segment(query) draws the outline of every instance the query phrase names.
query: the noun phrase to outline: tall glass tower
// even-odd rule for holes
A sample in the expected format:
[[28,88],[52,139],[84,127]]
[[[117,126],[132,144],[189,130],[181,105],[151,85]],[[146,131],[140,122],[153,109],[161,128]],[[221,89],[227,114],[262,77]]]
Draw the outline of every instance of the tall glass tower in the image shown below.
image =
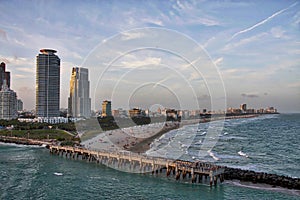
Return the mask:
[[70,85],[70,95],[68,101],[68,116],[75,117],[82,117],[89,118],[91,115],[91,100],[89,96],[89,90],[90,84],[88,78],[88,69],[84,68],[73,67],[71,76]]
[[58,51],[50,49],[41,49],[39,54],[36,58],[36,117],[59,117],[60,89],[60,61],[59,57],[54,54]]

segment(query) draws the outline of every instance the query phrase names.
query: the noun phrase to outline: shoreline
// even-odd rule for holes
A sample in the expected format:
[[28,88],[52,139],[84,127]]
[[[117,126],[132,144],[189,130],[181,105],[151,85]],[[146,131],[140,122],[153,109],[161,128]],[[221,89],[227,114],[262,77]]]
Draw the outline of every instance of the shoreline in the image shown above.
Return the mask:
[[165,127],[157,133],[154,135],[139,142],[127,149],[123,149],[126,150],[128,150],[133,152],[136,153],[144,153],[150,149],[150,146],[152,142],[156,139],[160,137],[164,134],[172,130],[178,129],[183,127],[184,126],[202,123],[208,123],[212,121],[216,121],[224,119],[224,120],[235,119],[248,118],[252,118],[260,116],[261,115],[255,114],[250,114],[248,115],[226,116],[222,117],[208,118],[201,119],[183,120],[180,122],[174,122],[171,124],[171,128],[167,127],[168,128]]
[[150,149],[150,146],[151,144],[155,139],[160,137],[166,133],[172,130],[178,129],[184,126],[200,123],[200,119],[195,119],[193,120],[186,120],[179,122],[177,122],[169,123],[168,126],[163,127],[159,132],[154,135],[143,140],[131,147],[126,149],[135,153],[144,153]]
[[50,145],[53,144],[49,141],[46,141],[30,139],[18,137],[5,136],[1,136],[0,134],[0,142],[4,143],[8,143],[21,145],[36,146],[43,146],[47,147],[45,146]]

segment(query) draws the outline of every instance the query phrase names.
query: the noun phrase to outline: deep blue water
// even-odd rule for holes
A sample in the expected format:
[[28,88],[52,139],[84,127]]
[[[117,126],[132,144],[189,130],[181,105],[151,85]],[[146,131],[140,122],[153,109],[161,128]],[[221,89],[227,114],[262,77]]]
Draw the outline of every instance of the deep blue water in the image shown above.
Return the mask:
[[[299,192],[269,188],[265,188],[254,185],[248,187],[242,186],[237,186],[237,182],[220,184],[216,187],[211,188],[206,185],[196,185],[170,180],[164,177],[157,177],[149,175],[127,173],[111,169],[101,165],[78,160],[73,160],[49,154],[48,150],[43,148],[23,146],[0,144],[0,199],[7,199],[300,199]],[[299,114],[282,114],[269,117],[262,117],[254,119],[243,119],[226,121],[223,134],[219,139],[217,144],[212,150],[215,156],[219,158],[218,163],[233,166],[299,177],[300,155]],[[241,150],[247,154],[248,158],[241,156],[236,153]],[[192,145],[189,150],[190,155],[195,151],[196,146]],[[182,131],[188,130],[197,126],[185,127]],[[53,173],[62,173],[62,176],[58,176]],[[196,136],[197,141],[202,136]]]

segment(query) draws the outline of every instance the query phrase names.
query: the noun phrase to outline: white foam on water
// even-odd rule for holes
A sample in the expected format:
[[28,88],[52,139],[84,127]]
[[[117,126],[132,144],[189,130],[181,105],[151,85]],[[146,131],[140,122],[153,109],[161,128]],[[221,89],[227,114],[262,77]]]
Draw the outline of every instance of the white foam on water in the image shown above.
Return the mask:
[[271,191],[281,192],[290,194],[300,196],[300,192],[297,190],[291,190],[286,188],[278,187],[273,187],[267,184],[260,184],[262,183],[256,184],[247,182],[233,181],[226,181],[226,183],[232,184],[236,186],[248,188],[255,189]]
[[8,143],[0,142],[0,145],[10,146],[22,148],[24,147],[29,148],[45,148],[46,146],[45,147],[41,145],[42,146],[38,145],[26,145],[22,144]]
[[219,160],[219,158],[215,156],[216,155],[212,152],[210,151],[212,150],[209,150],[207,151],[212,158],[217,161]]
[[237,153],[241,156],[248,158],[249,156],[245,153],[241,151],[240,151]]
[[63,173],[57,172],[52,173],[57,176],[63,176]]

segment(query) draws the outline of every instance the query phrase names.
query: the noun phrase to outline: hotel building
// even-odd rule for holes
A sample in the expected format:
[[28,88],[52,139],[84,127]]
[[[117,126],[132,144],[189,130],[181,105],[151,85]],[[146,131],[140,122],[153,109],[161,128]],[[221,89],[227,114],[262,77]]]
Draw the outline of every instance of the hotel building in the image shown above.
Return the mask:
[[36,60],[36,117],[59,117],[60,93],[60,58],[54,54],[58,51],[50,49],[41,49],[39,54],[37,55]]

